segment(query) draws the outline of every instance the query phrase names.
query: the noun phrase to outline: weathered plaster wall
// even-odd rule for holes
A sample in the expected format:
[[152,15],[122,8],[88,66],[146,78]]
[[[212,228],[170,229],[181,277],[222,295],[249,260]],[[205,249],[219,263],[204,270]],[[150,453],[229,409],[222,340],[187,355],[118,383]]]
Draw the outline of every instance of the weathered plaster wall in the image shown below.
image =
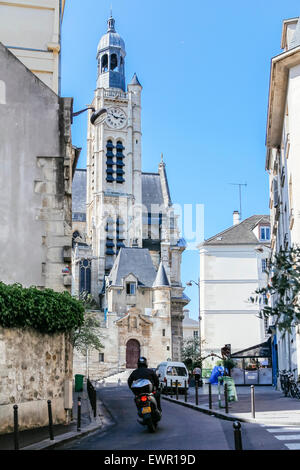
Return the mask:
[[0,328],[0,433],[13,432],[13,405],[18,404],[20,430],[48,425],[48,416],[47,399],[52,401],[53,423],[65,423],[68,419],[68,414],[64,408],[70,405],[65,401],[66,381],[72,381],[72,363],[73,357],[72,348],[67,336],[63,334],[45,335],[32,330],[10,329]]
[[26,287],[33,285],[40,287],[49,287],[59,291],[70,289],[71,278],[62,275],[62,269],[71,262],[71,162],[72,158],[71,125],[72,99],[61,99],[34,75],[0,43],[0,82],[4,83],[5,92],[0,101],[0,208],[2,227],[0,234],[0,245],[6,248],[0,254],[0,279],[7,284],[18,282]]

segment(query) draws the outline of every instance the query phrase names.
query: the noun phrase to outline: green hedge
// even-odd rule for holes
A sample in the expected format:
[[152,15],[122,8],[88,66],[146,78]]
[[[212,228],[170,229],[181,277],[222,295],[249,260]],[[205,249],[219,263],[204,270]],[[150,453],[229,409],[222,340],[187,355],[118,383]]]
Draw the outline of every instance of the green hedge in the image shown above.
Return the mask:
[[32,328],[40,332],[49,334],[70,331],[77,328],[83,324],[84,314],[84,307],[82,303],[74,298],[67,292],[60,293],[49,289],[40,290],[35,287],[23,288],[21,284],[6,285],[0,281],[0,326],[7,328]]

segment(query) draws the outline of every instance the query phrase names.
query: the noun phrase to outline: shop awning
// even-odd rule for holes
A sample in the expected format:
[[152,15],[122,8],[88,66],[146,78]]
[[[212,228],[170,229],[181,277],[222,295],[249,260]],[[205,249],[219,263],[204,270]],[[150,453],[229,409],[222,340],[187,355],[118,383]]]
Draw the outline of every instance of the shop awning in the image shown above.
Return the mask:
[[272,353],[271,352],[271,341],[269,338],[266,342],[256,345],[240,351],[236,352],[232,354],[231,355],[232,358],[255,357],[271,357]]

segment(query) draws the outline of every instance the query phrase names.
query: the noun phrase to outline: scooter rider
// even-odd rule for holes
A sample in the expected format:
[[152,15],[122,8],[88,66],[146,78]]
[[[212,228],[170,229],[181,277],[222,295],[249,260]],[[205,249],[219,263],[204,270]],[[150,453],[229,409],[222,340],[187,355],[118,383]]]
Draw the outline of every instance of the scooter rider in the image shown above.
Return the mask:
[[159,381],[158,377],[155,372],[151,369],[148,368],[148,366],[147,359],[144,357],[140,357],[137,364],[138,368],[134,370],[131,374],[128,379],[128,385],[130,389],[132,384],[135,380],[142,379],[147,379],[151,381],[154,386],[156,390],[155,394],[155,398],[157,403],[157,407],[159,411],[162,411],[161,408],[159,388]]

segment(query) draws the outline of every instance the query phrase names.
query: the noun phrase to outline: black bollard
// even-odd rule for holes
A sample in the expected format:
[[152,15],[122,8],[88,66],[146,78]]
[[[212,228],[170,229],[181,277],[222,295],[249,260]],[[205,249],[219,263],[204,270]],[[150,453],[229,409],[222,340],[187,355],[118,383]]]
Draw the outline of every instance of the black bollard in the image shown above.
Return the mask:
[[209,409],[212,409],[212,394],[211,383],[209,383]]
[[187,402],[187,382],[185,379],[185,402]]
[[173,398],[173,382],[171,378],[171,390],[170,395],[171,393],[171,398]]
[[195,395],[196,405],[198,405],[198,383],[196,380],[195,385]]
[[18,418],[18,405],[14,405],[13,410],[14,408],[14,448],[15,450],[19,450],[19,435]]
[[254,385],[251,385],[251,412],[252,418],[256,419],[255,418],[255,398]]
[[78,397],[78,401],[77,416],[77,431],[81,431],[81,397]]
[[94,415],[95,419],[97,415],[97,393],[95,387],[94,389]]
[[50,440],[54,440],[53,429],[52,411],[51,404],[51,400],[49,400],[47,401],[48,405],[48,409],[49,427],[49,434]]
[[178,380],[176,380],[176,400],[178,400]]
[[225,411],[228,415],[229,410],[228,409],[228,394],[227,383],[225,383],[224,385],[224,389],[225,405]]
[[235,446],[235,450],[243,450],[242,447],[242,443],[241,428],[241,424],[239,421],[235,421],[233,424],[234,430],[234,436]]

